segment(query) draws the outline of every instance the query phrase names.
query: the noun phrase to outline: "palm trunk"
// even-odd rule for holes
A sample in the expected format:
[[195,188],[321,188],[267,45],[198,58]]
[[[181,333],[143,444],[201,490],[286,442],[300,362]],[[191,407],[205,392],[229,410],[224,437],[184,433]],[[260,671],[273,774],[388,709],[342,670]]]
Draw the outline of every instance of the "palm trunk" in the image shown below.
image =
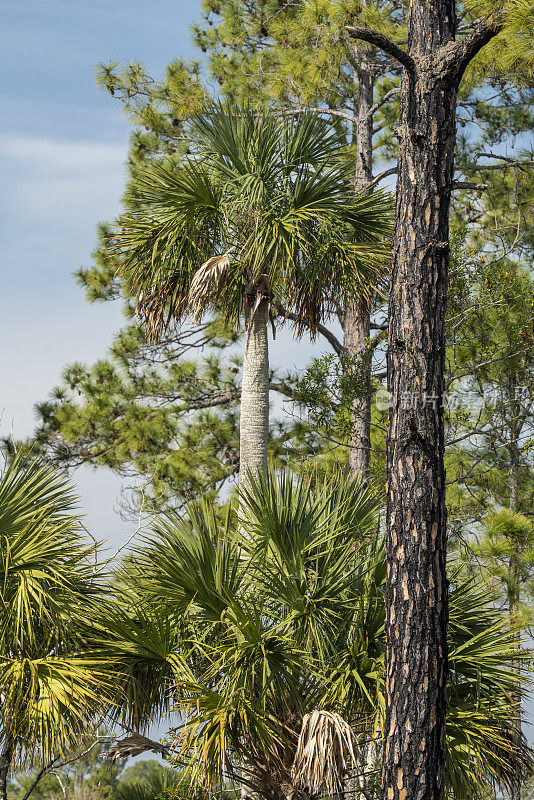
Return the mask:
[[7,787],[9,772],[10,771],[13,757],[13,747],[11,741],[7,739],[4,743],[3,749],[0,754],[0,800],[7,800]]
[[243,365],[240,426],[240,486],[244,486],[251,476],[267,473],[267,461],[269,414],[269,377],[268,332],[269,306],[267,299],[262,299],[257,308],[248,321]]
[[[358,474],[365,479],[368,475],[371,447],[370,435],[371,429],[371,360],[368,356],[368,350],[370,327],[370,309],[368,303],[362,300],[350,298],[345,305],[343,322],[344,346],[349,366],[352,362],[358,373],[358,396],[352,401],[351,418],[352,433],[349,445],[349,461],[352,474]],[[373,102],[374,78],[372,66],[364,54],[362,54],[356,78],[358,93],[357,122],[355,127],[356,153],[355,187],[357,191],[363,191],[372,179],[372,138],[373,118],[371,112]]]

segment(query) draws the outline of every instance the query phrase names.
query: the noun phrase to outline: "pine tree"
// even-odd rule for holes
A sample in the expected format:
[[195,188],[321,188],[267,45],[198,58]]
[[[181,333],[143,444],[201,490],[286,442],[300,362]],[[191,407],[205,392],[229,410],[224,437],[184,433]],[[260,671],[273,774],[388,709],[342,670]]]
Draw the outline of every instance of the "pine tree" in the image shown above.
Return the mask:
[[[402,30],[402,2],[385,7],[333,2],[280,3],[274,2],[204,2],[205,16],[194,31],[195,39],[208,62],[208,72],[227,96],[261,102],[272,101],[279,110],[298,112],[304,108],[330,109],[330,118],[345,129],[349,151],[381,170],[375,179],[395,173],[396,137],[400,67],[392,58],[382,56],[373,46],[348,39],[343,31],[347,21],[381,18],[387,32]],[[512,137],[531,127],[531,95],[523,85],[507,86],[495,75],[493,50],[481,66],[471,66],[460,90],[458,160],[465,168],[464,181],[455,186],[456,206],[463,219],[484,220],[485,232],[503,198],[521,197],[530,173],[513,166],[502,169],[480,170],[487,159],[474,161],[480,152],[489,152],[504,134]],[[165,496],[210,488],[190,458],[178,468],[178,451],[171,455],[169,437],[151,427],[152,455],[147,461],[142,450],[149,445],[143,436],[134,432],[138,421],[144,426],[149,397],[129,392],[128,399],[136,398],[137,416],[128,420],[131,431],[131,456],[97,441],[103,426],[96,399],[100,389],[104,410],[108,405],[100,382],[78,383],[74,392],[64,383],[54,397],[40,408],[47,415],[39,433],[51,453],[76,456],[81,451],[92,464],[107,463],[124,474],[141,473],[151,495],[152,476]],[[184,121],[203,105],[211,90],[201,79],[200,62],[173,61],[162,81],[153,80],[138,63],[122,68],[116,63],[101,68],[98,82],[123,104],[136,128],[132,136],[129,167],[132,182],[155,158],[179,159],[185,150]],[[330,328],[320,330],[345,367],[345,386],[354,374],[360,376],[344,401],[368,408],[378,379],[373,378],[370,390],[362,368],[371,363],[374,375],[384,369],[374,356],[381,351],[383,320],[372,318],[369,335],[351,338],[365,344],[363,353],[346,356],[347,349]],[[218,469],[219,413],[180,413],[182,437],[190,426],[189,453],[202,433],[202,452],[219,487],[233,465]],[[116,268],[104,226],[101,231],[94,266],[77,274],[91,300],[112,300],[121,295],[114,273]],[[302,421],[295,425],[277,421],[277,432],[270,442],[282,459],[316,456],[325,440]],[[358,76],[367,74],[362,65],[383,71],[373,82],[373,114],[366,116],[359,100]],[[86,386],[97,433],[93,447],[84,448],[83,424],[76,425],[76,415],[89,410],[83,401]],[[373,475],[382,476],[380,432],[376,417],[372,426]],[[129,371],[141,369],[147,348],[132,349]],[[469,186],[504,183],[515,190],[498,196],[491,186],[476,193]],[[158,448],[164,461],[174,460],[172,470],[162,469],[162,481],[157,476]],[[198,383],[188,390],[182,380],[180,398],[197,394]],[[367,437],[369,414],[355,416]],[[224,385],[214,389],[210,383],[209,396],[225,396]],[[369,124],[372,116],[374,152],[369,151]],[[273,381],[289,395],[293,394],[287,381]],[[369,448],[349,448],[353,460]],[[509,207],[507,226],[516,218],[516,208]],[[336,309],[341,325],[345,318],[344,308]],[[383,312],[380,298],[376,297],[373,306]],[[364,137],[367,143],[363,151],[356,143]],[[213,408],[229,409],[229,401]],[[345,325],[346,336],[356,328]],[[345,424],[343,438],[351,440]],[[515,192],[517,170],[521,180]],[[236,367],[227,363],[224,373]],[[159,403],[157,389],[152,402]],[[151,371],[150,357],[144,366]],[[484,183],[468,184],[473,178]]]
[[[446,0],[429,3],[418,0],[411,3],[407,16],[408,42],[406,50],[379,30],[350,26],[349,35],[376,45],[402,65],[396,219],[393,247],[393,271],[389,303],[388,386],[392,399],[388,437],[388,474],[386,547],[388,563],[386,631],[386,705],[381,794],[391,800],[410,798],[443,798],[445,782],[448,589],[446,571],[446,532],[443,403],[445,384],[445,316],[449,260],[449,203],[453,186],[457,90],[466,68],[479,51],[507,27],[505,11],[475,9],[465,34],[458,37],[456,3]],[[409,395],[415,400],[407,412],[402,400]]]
[[[296,4],[261,0],[250,3],[205,0],[203,21],[195,29],[196,43],[208,54],[211,73],[225,93],[262,99],[268,98],[288,113],[299,113],[305,108],[313,107],[315,112],[329,115],[347,130],[347,139],[355,158],[355,185],[361,188],[372,186],[396,172],[394,164],[373,177],[373,162],[395,160],[397,151],[396,134],[401,69],[399,63],[370,44],[346,37],[346,25],[356,19],[360,25],[380,25],[381,32],[398,37],[405,28],[403,2],[363,4],[326,0]],[[532,96],[527,85],[508,86],[494,73],[495,51],[490,51],[484,63],[471,66],[459,92],[458,120],[462,134],[457,138],[458,162],[469,179],[481,168],[479,157],[506,135],[513,136],[532,128]],[[339,315],[344,331],[342,359],[349,371],[357,363],[363,380],[351,401],[353,409],[350,456],[352,467],[366,474],[369,466],[372,383],[370,369],[373,347],[368,309],[349,301]],[[473,190],[483,185],[486,211],[495,207],[495,192],[488,192],[489,185],[464,180],[454,182],[462,212],[473,205]],[[510,47],[507,64],[513,63],[519,77],[524,75],[529,64]],[[485,181],[489,172],[483,170],[479,175]],[[521,206],[529,213],[527,197]]]
[[[455,266],[462,269],[461,280],[457,278],[450,316],[463,319],[450,344],[450,392],[463,402],[451,417],[456,419],[450,430],[457,444],[450,449],[449,460],[455,472],[456,516],[459,543],[472,568],[484,567],[498,587],[508,608],[512,623],[525,614],[524,599],[531,600],[532,561],[534,554],[534,530],[530,519],[532,494],[534,490],[534,463],[532,459],[532,410],[534,403],[534,340],[532,326],[534,307],[534,287],[531,276],[521,265],[504,258],[497,259],[477,253]],[[522,738],[522,719],[520,702],[517,698],[516,737]],[[513,790],[519,796],[522,776],[518,773]],[[521,649],[521,640],[517,636],[516,647]]]

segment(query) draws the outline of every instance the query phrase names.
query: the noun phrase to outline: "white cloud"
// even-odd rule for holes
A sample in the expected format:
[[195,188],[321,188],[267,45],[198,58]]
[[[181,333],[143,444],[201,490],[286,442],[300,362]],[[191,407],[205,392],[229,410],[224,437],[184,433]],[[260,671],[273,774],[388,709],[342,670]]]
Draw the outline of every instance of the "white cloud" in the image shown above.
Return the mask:
[[123,160],[125,153],[124,143],[113,144],[88,141],[66,141],[62,142],[43,138],[23,136],[0,136],[0,153],[18,160],[31,161],[45,168],[77,170],[93,166],[95,163],[115,166]]
[[124,183],[124,166],[127,150],[127,142],[109,143],[86,141],[55,141],[39,137],[17,136],[2,136],[0,140],[0,153],[6,174],[6,182],[10,187],[10,192],[4,196],[3,204],[10,217],[23,213],[27,221],[29,215],[34,216],[33,222],[41,221],[49,223],[55,220],[75,224],[79,222],[85,226],[87,218],[92,216],[97,208],[98,220],[117,213]]

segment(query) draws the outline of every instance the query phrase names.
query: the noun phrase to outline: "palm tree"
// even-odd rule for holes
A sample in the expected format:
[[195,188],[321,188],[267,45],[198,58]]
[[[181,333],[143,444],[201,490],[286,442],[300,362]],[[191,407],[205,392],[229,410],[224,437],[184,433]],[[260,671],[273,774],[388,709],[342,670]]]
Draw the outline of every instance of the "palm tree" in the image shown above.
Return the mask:
[[15,761],[30,763],[35,759],[43,766],[66,748],[79,746],[80,741],[90,729],[94,715],[103,706],[108,682],[98,663],[77,653],[84,649],[82,621],[88,622],[91,607],[103,592],[103,582],[95,572],[93,544],[87,545],[76,511],[77,499],[69,483],[58,471],[28,454],[18,453],[0,472],[0,693],[2,700],[0,711],[0,800],[6,800],[8,772]]
[[268,328],[271,305],[281,298],[295,320],[299,336],[306,327],[313,335],[322,316],[333,310],[347,295],[368,297],[386,256],[381,240],[388,225],[389,204],[382,195],[354,197],[351,162],[341,158],[343,142],[336,129],[315,115],[295,120],[226,105],[216,105],[191,123],[189,151],[178,166],[157,165],[138,179],[131,211],[120,217],[117,244],[121,253],[121,274],[129,293],[137,298],[137,312],[146,322],[148,335],[155,338],[168,322],[217,310],[228,324],[235,326],[243,313],[246,328],[241,397],[240,474],[242,478],[267,470],[269,391]]
[[[313,480],[282,475],[251,480],[240,497],[246,513],[238,520],[234,512],[195,503],[183,518],[171,513],[157,521],[142,547],[133,552],[122,566],[113,612],[105,616],[95,644],[116,675],[121,722],[130,729],[144,729],[149,722],[174,709],[181,723],[170,733],[171,760],[196,782],[208,784],[229,778],[270,800],[282,800],[304,791],[311,798],[339,791],[341,776],[351,763],[360,769],[364,792],[373,792],[372,742],[381,735],[384,705],[384,614],[385,557],[377,523],[378,501],[360,481],[335,477],[315,486]],[[514,742],[513,729],[517,653],[507,615],[493,607],[489,589],[456,575],[451,588],[449,716],[449,789],[456,799],[481,797],[490,785],[507,786],[516,764],[530,761],[529,749]]]

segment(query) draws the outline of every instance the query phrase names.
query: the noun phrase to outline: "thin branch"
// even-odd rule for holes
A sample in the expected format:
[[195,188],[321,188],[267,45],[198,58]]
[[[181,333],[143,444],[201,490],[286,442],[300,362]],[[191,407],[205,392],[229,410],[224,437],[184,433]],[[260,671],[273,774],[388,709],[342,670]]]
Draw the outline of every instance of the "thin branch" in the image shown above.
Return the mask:
[[489,188],[489,184],[476,183],[459,181],[453,181],[452,186],[452,190],[460,189],[464,189],[480,191],[485,190]]
[[518,163],[516,159],[501,155],[490,152],[481,152],[475,155],[475,161],[483,157],[488,158],[492,158],[508,162],[514,165]]
[[454,44],[450,51],[450,57],[446,59],[448,69],[458,83],[459,83],[467,67],[471,61],[486,44],[499,33],[503,26],[503,22],[502,15],[498,15],[495,20],[480,22],[471,33],[467,34],[464,38]]
[[38,772],[36,777],[23,797],[22,800],[27,800],[37,785],[44,776],[50,772],[53,766],[60,756],[56,756],[53,760],[46,765]]
[[534,160],[509,160],[499,164],[481,165],[483,164],[467,164],[459,165],[454,168],[458,171],[472,171],[477,170],[482,171],[491,170],[495,170],[511,168],[534,167]]
[[[317,332],[321,334],[330,344],[338,356],[343,356],[345,352],[344,347],[334,334],[325,326],[320,323],[317,327]],[[300,322],[300,317],[296,314],[290,311],[284,307],[278,304],[276,309],[279,316],[281,316],[296,322]]]
[[367,42],[377,47],[395,59],[413,75],[415,75],[416,69],[416,64],[412,57],[404,50],[394,42],[384,35],[376,31],[367,28],[355,26],[346,26],[345,31],[351,38]]
[[373,117],[376,112],[390,99],[394,96],[400,94],[400,88],[396,87],[383,94],[385,95],[375,102],[371,107],[368,113],[368,117]]
[[373,187],[377,184],[382,180],[390,176],[397,174],[397,167],[392,167],[380,173],[369,182],[366,186],[367,190]]
[[53,759],[39,771],[34,781],[24,795],[22,800],[27,800],[42,778],[51,772],[53,772],[60,783],[65,795],[65,790],[61,781],[55,771],[64,767],[82,758],[86,755],[98,744],[102,741],[102,737],[98,737],[95,742],[92,743],[90,747],[73,757],[58,764],[56,764],[60,757],[59,755]]
[[356,115],[351,114],[348,112],[326,107],[327,108],[319,107],[303,107],[295,109],[288,109],[274,113],[275,116],[291,116],[309,113],[329,114],[335,116],[346,119],[353,123],[357,123],[358,119]]

